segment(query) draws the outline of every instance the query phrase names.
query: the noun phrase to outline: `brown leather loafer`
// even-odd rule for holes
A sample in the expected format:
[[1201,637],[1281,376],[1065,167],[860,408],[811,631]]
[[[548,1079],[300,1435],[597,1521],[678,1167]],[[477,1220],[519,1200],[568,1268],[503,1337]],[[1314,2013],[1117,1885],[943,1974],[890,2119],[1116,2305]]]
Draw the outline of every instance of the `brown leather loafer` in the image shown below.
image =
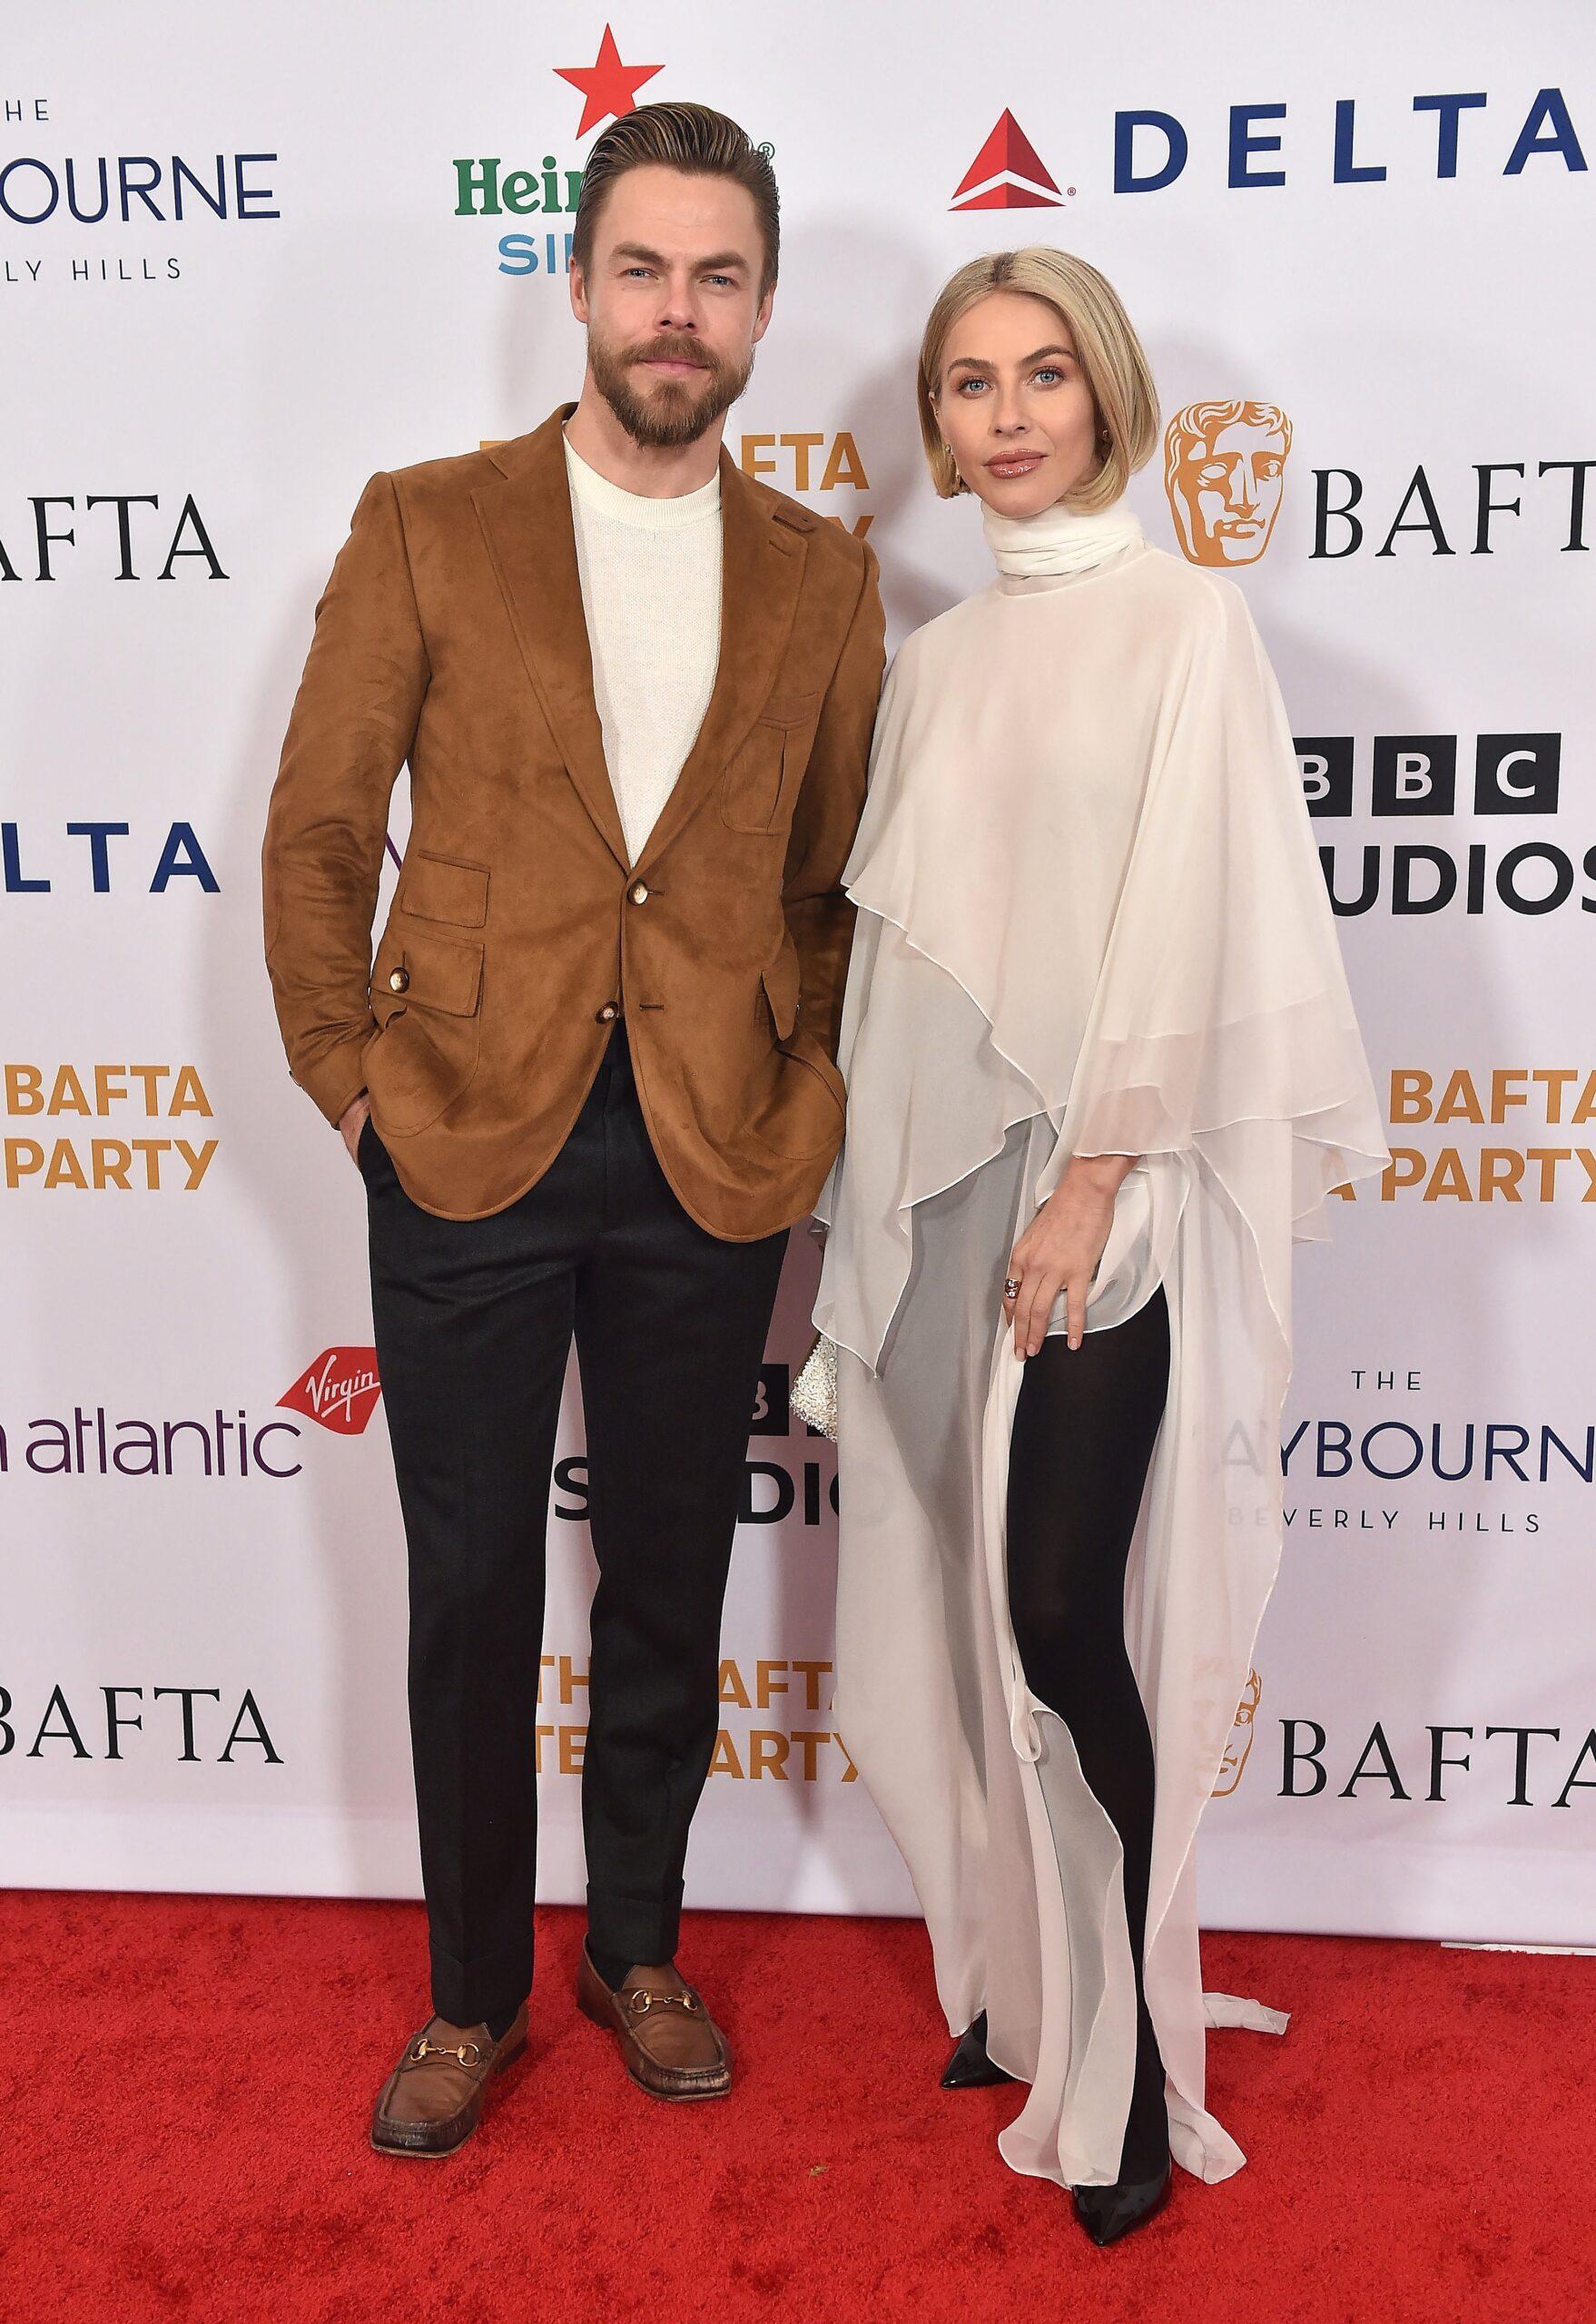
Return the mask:
[[728,2044],[695,1990],[685,1982],[673,1964],[633,1967],[618,1991],[612,1991],[598,1974],[584,1945],[577,1983],[577,2004],[589,2020],[617,2037],[626,2072],[639,2086],[655,2097],[678,2102],[722,2096],[731,2089],[732,2071]]
[[379,2095],[370,2122],[370,2143],[379,2151],[391,2153],[437,2157],[454,2152],[475,2129],[486,2101],[488,2084],[527,2047],[527,2004],[524,2002],[499,2043],[491,2041],[485,2023],[471,2028],[457,2027],[435,2015],[411,2041]]

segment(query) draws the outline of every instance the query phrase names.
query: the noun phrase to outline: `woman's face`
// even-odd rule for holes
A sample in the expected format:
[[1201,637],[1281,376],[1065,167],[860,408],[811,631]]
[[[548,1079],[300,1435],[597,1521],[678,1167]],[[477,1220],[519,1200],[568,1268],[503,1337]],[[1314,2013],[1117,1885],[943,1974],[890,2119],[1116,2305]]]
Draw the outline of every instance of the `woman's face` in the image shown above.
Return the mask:
[[1028,294],[1000,290],[986,295],[961,316],[947,337],[935,404],[936,416],[965,484],[997,512],[1012,517],[1032,516],[1054,505],[1083,482],[1097,464],[1095,406],[1066,324],[1052,305]]

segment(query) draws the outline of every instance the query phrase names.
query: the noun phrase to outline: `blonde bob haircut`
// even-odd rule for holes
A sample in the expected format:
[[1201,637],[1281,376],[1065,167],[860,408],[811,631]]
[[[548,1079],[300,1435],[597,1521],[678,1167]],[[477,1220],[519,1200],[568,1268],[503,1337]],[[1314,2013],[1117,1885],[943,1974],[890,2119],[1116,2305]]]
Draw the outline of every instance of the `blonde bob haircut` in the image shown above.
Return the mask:
[[968,491],[938,425],[937,405],[947,345],[956,324],[975,304],[993,292],[1006,291],[1037,298],[1052,308],[1069,330],[1094,402],[1098,463],[1066,500],[1080,513],[1095,513],[1117,500],[1156,448],[1159,417],[1156,387],[1144,350],[1114,289],[1103,275],[1083,259],[1054,248],[1033,246],[977,257],[958,270],[939,292],[925,327],[920,355],[917,387],[919,416],[926,456],[937,493],[945,498]]

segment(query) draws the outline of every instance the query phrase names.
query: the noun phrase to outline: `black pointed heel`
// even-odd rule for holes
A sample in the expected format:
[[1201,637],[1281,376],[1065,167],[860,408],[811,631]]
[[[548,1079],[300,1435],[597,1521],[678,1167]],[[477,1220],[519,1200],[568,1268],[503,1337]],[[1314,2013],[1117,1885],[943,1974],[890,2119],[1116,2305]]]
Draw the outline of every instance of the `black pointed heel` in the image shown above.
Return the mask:
[[988,2086],[1010,2082],[1014,2078],[990,2058],[986,2048],[987,2014],[982,2011],[957,2043],[941,2077],[941,2088],[951,2090]]
[[1172,2158],[1167,2156],[1162,2174],[1150,2181],[1072,2188],[1076,2218],[1094,2243],[1102,2246],[1111,2243],[1154,2215],[1167,2199],[1172,2175]]

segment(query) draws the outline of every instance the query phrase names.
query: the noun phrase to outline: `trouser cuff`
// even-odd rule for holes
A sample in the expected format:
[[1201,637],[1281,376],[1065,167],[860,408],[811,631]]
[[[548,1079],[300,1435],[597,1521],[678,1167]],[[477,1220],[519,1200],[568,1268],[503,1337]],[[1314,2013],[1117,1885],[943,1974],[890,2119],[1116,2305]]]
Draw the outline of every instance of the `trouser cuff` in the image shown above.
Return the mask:
[[588,1934],[591,1945],[629,1964],[662,1964],[674,1958],[678,1942],[684,1885],[678,1881],[664,1897],[636,1898],[587,1887]]
[[512,1945],[461,1961],[432,1944],[429,1947],[432,2003],[437,2014],[454,2024],[468,2026],[516,2013],[531,1990],[534,1943],[529,1930],[526,1938]]

